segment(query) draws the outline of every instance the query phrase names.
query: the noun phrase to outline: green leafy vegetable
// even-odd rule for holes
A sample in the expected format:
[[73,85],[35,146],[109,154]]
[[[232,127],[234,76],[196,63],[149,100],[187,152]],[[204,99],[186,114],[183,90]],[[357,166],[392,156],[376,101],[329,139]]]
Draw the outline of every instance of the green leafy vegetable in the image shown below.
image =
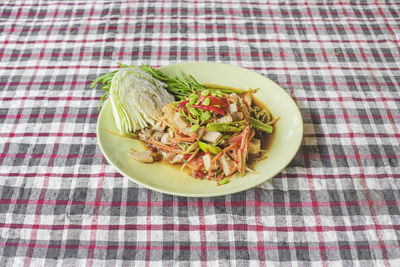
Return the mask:
[[259,88],[247,90],[243,90],[227,88],[222,88],[224,87],[219,88],[211,87],[207,86],[207,89],[211,91],[214,91],[218,96],[222,97],[224,95],[220,93],[247,93],[251,92],[254,93],[258,91],[259,89]]
[[139,130],[155,124],[161,115],[161,108],[166,104],[173,101],[173,96],[167,93],[165,89],[166,85],[140,69],[136,67],[124,68],[115,73],[110,83],[110,86],[108,90],[112,106],[115,123],[121,134],[131,135],[130,134]]
[[153,77],[167,84],[167,89],[170,93],[174,95],[176,99],[184,99],[192,93],[200,90],[204,90],[205,87],[198,83],[193,76],[189,75],[187,76],[183,76],[178,74],[174,77],[170,76],[159,70],[153,68],[149,65],[142,65],[141,69],[152,75]]
[[[166,84],[167,85],[166,89],[177,99],[184,99],[192,93],[205,90],[205,87],[198,83],[194,77],[190,75],[187,76],[183,75],[177,75],[174,77],[170,76],[159,70],[153,68],[149,65],[143,65],[139,67],[132,65],[128,65],[117,63],[118,66],[123,69],[126,68],[139,68],[145,72],[149,74],[154,78]],[[104,95],[100,99],[99,109],[100,109],[105,100],[110,96],[111,82],[113,78],[117,71],[113,71],[102,75],[93,80],[91,84],[90,83],[90,88],[94,88],[98,85],[100,86],[100,90],[104,91]]]

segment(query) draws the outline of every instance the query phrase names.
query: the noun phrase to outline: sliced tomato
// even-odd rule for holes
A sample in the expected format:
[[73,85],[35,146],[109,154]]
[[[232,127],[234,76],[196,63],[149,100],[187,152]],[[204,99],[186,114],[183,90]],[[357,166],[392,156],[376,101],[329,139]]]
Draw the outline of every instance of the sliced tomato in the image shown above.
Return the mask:
[[194,177],[200,178],[204,178],[205,176],[205,174],[203,172],[199,171],[194,171],[193,174]]
[[200,102],[200,104],[203,104],[204,100],[207,98],[211,99],[210,100],[210,106],[213,106],[218,105],[222,107],[223,108],[227,108],[229,105],[229,103],[226,98],[210,96],[204,96],[202,95],[196,100]]

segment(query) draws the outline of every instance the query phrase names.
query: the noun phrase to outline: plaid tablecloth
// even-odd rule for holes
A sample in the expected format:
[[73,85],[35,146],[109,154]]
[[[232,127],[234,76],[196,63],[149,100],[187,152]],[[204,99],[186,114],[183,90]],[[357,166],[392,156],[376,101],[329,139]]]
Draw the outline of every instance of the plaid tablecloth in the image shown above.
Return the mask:
[[[0,266],[92,266],[171,265],[272,266],[400,266],[400,122],[400,4],[396,1],[297,1],[252,1],[162,0],[80,1],[1,1],[0,9]],[[303,115],[305,132],[301,149],[290,165],[272,180],[256,188],[228,196],[211,198],[193,198],[175,197],[145,189],[122,177],[104,158],[97,144],[95,129],[101,92],[89,89],[90,80],[102,73],[115,69],[117,62],[132,64],[146,63],[157,66],[186,61],[218,61],[246,67],[264,75],[280,84],[296,101]]]

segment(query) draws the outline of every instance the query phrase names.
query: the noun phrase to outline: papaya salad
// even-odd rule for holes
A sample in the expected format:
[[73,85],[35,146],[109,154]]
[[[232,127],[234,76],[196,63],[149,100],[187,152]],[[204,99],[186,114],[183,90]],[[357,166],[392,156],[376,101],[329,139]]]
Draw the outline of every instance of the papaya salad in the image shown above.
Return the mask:
[[214,180],[221,184],[229,183],[229,176],[239,172],[242,176],[247,172],[255,172],[251,169],[250,164],[264,158],[264,152],[262,144],[264,137],[273,133],[275,124],[280,118],[274,118],[270,112],[256,101],[254,94],[258,89],[242,90],[199,84],[194,77],[181,74],[173,77],[147,65],[139,67],[119,64],[122,69],[101,76],[93,81],[91,88],[99,84],[106,93],[102,100],[110,96],[113,107],[113,112],[116,124],[121,133],[138,139],[146,144],[148,151],[138,151],[131,149],[129,154],[134,160],[144,163],[151,163],[163,160],[171,164],[180,164],[180,170],[188,169],[194,178]]

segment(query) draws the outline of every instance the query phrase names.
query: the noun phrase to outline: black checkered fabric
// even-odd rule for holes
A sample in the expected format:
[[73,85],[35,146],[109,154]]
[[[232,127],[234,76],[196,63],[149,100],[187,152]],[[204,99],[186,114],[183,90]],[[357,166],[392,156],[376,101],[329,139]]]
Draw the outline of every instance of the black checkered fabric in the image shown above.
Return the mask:
[[[400,5],[395,1],[206,1],[139,0],[59,1],[15,1],[0,2],[0,266],[171,266],[180,265],[207,266],[398,266],[400,262],[400,164]],[[166,195],[143,188],[124,178],[106,161],[97,144],[96,131],[99,91],[89,89],[90,80],[117,67],[116,62],[128,64],[149,64],[155,67],[185,61],[218,61],[241,66],[264,75],[280,84],[297,102],[304,120],[304,138],[300,150],[289,166],[274,178],[258,187],[236,194],[212,198],[188,198]]]

